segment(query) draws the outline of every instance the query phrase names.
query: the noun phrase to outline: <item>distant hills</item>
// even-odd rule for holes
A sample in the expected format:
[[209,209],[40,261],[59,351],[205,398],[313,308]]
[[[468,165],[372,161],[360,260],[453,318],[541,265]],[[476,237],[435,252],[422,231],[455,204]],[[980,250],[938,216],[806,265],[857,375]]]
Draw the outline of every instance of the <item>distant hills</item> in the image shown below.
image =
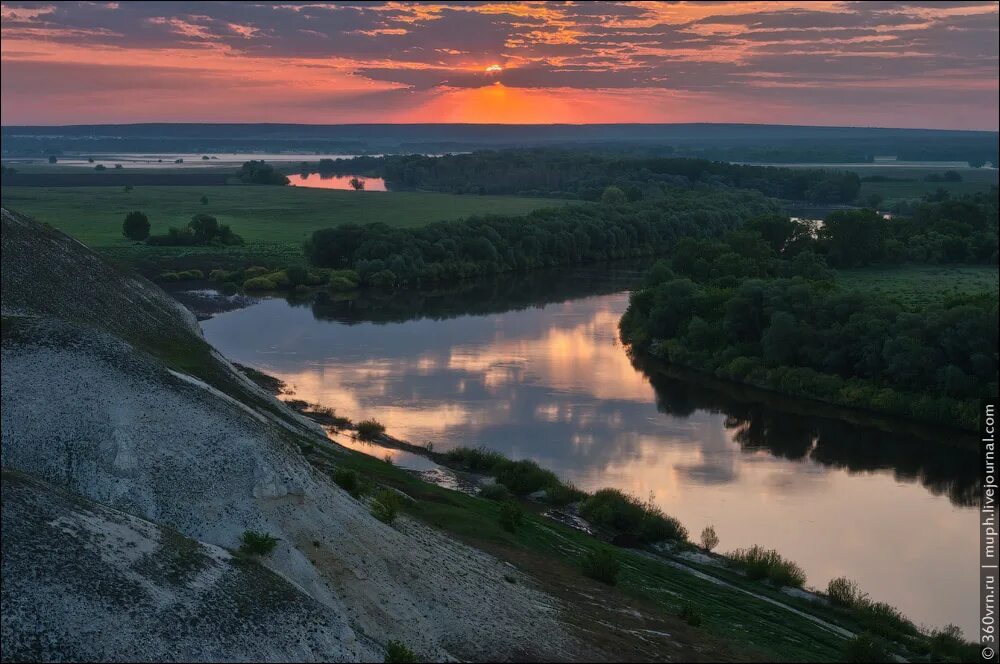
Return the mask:
[[339,125],[150,123],[146,124],[46,126],[6,126],[2,128],[3,156],[24,156],[65,153],[155,151],[166,152],[296,151],[322,153],[414,152],[464,151],[489,148],[565,145],[734,160],[797,163],[813,161],[844,162],[869,161],[876,156],[890,155],[907,160],[968,161],[974,165],[997,162],[997,132],[918,129],[696,123],[688,124],[599,124],[577,125],[440,124],[345,124]]

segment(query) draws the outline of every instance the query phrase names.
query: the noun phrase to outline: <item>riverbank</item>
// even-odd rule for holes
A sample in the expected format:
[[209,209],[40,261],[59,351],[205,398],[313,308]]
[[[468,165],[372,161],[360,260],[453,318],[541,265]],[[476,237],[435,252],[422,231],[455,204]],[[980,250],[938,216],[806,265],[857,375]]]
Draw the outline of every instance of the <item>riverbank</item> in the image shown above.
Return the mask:
[[[939,632],[922,632],[888,605],[874,602],[851,607],[836,604],[816,590],[782,587],[750,580],[727,555],[720,555],[680,541],[668,546],[615,546],[615,530],[590,526],[579,515],[580,499],[554,508],[544,490],[516,499],[526,513],[526,529],[552,533],[563,542],[559,545],[535,534],[507,531],[497,526],[503,509],[485,488],[495,486],[493,477],[469,472],[465,454],[437,452],[431,446],[414,444],[383,432],[361,435],[356,424],[336,416],[330,409],[300,401],[286,401],[299,412],[326,427],[333,441],[346,435],[372,446],[346,464],[362,475],[392,485],[411,497],[425,497],[405,504],[406,512],[505,560],[536,569],[543,579],[553,577],[551,556],[556,550],[564,568],[567,558],[577,573],[590,551],[611,544],[623,567],[617,588],[635,600],[653,601],[656,606],[703,626],[711,624],[726,638],[734,637],[705,613],[720,611],[715,603],[677,591],[677,587],[691,589],[695,579],[713,586],[717,592],[735,594],[729,607],[744,620],[742,601],[768,604],[770,619],[793,616],[821,630],[827,639],[839,637],[851,643],[858,634],[873,631],[877,640],[884,640],[899,657],[914,662],[941,648]],[[457,487],[454,477],[428,484],[427,479],[441,476],[432,472],[405,470],[378,456],[386,448],[421,456],[462,476]],[[291,391],[279,380],[252,369],[251,378],[280,395]],[[577,583],[571,588],[562,582],[560,593],[578,592]],[[948,648],[972,648],[948,641]],[[423,500],[432,500],[434,507],[419,506]],[[553,576],[564,581],[566,568]]]

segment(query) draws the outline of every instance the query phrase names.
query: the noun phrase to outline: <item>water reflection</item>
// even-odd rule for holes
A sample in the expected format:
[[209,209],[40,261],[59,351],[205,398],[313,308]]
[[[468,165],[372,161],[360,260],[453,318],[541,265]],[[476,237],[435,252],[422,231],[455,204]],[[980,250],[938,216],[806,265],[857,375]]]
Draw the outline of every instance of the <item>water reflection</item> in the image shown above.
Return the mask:
[[694,532],[714,523],[725,549],[757,543],[773,546],[801,564],[817,587],[841,573],[855,577],[873,597],[894,603],[917,620],[931,624],[958,623],[969,633],[974,627],[976,526],[975,491],[978,469],[974,449],[944,444],[948,440],[920,439],[904,429],[847,422],[827,409],[696,380],[630,358],[617,341],[617,323],[638,270],[593,270],[555,276],[505,278],[401,298],[336,300],[329,297],[295,307],[282,300],[265,300],[249,308],[220,315],[204,323],[207,339],[232,359],[259,367],[293,384],[297,397],[327,405],[354,419],[375,415],[396,435],[418,443],[433,441],[436,449],[482,444],[514,457],[531,457],[587,490],[614,485],[644,497],[652,491],[657,502]]
[[385,181],[381,178],[350,175],[338,175],[314,172],[308,173],[292,174],[288,176],[292,186],[341,190],[354,190],[387,192]]

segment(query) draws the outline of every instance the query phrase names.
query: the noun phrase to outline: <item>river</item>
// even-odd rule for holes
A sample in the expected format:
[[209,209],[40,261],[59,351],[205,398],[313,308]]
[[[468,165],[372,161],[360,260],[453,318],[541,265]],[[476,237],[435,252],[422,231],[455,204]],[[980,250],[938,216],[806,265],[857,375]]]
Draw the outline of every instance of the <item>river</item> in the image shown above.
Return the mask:
[[687,527],[695,540],[704,526],[715,525],[722,551],[755,544],[774,548],[806,569],[809,585],[823,589],[830,578],[846,574],[876,600],[892,603],[919,625],[957,624],[972,638],[977,630],[978,462],[974,447],[960,444],[965,435],[869,418],[686,375],[631,358],[617,340],[617,322],[640,275],[639,269],[597,267],[491,280],[428,293],[336,301],[325,295],[318,300],[292,301],[272,297],[202,322],[207,340],[229,358],[273,374],[292,385],[295,397],[329,406],[351,419],[378,418],[394,436],[420,444],[431,440],[438,451],[457,446],[487,446],[514,458],[531,458],[587,491],[611,485],[653,500]]

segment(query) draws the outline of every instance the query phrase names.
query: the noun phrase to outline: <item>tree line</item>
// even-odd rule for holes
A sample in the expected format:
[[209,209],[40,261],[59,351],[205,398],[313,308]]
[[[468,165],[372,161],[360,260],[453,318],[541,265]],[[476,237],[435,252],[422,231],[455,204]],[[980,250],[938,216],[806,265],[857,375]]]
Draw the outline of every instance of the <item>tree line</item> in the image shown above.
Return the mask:
[[628,154],[552,148],[483,150],[465,154],[430,156],[410,154],[379,157],[362,157],[352,160],[325,160],[323,168],[331,172],[378,173],[392,189],[416,189],[465,194],[506,194],[598,200],[608,186],[620,187],[631,201],[662,195],[664,188],[702,184],[718,187],[735,187],[755,190],[767,196],[821,203],[848,203],[856,198],[861,185],[859,177],[851,172],[814,169],[808,170],[748,165],[688,158],[633,156]]
[[380,223],[364,225],[348,224],[314,232],[305,245],[306,256],[314,266],[357,271],[364,285],[387,286],[458,279],[483,275],[660,254],[684,237],[713,237],[738,227],[747,218],[776,210],[774,203],[754,192],[735,190],[675,190],[665,197],[631,203],[618,201],[617,194],[607,197],[617,202],[544,208],[523,216],[486,216],[435,223],[417,228],[399,228]]
[[[970,428],[976,426],[979,399],[997,395],[997,303],[990,298],[959,298],[914,311],[871,295],[839,289],[822,253],[816,253],[808,241],[796,246],[795,239],[803,233],[773,217],[759,217],[721,239],[683,239],[677,244],[670,259],[659,263],[648,273],[644,286],[633,293],[620,325],[622,341],[662,359],[729,379],[794,395]],[[856,231],[852,226],[840,239],[845,241]],[[787,228],[787,235],[774,229]]]

